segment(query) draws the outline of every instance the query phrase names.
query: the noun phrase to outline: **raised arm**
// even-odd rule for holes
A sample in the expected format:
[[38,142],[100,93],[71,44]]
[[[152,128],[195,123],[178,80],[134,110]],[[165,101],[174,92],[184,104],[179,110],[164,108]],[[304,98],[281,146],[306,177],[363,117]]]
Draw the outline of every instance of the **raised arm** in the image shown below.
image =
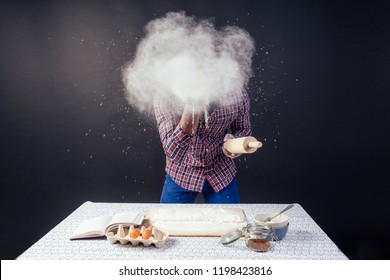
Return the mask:
[[[249,136],[252,134],[250,119],[250,105],[248,95],[244,92],[243,95],[239,110],[239,114],[237,118],[235,119],[231,125],[231,134],[226,134],[224,139],[224,143],[230,139]],[[230,153],[224,148],[222,148],[223,151],[225,155],[231,158],[236,158],[242,154],[234,154]]]
[[248,95],[244,92],[241,105],[239,109],[240,111],[239,116],[233,122],[231,126],[232,132],[235,138],[248,136],[252,134],[252,130],[250,120],[250,105]]
[[199,113],[195,113],[192,106],[187,104],[184,108],[183,113],[180,120],[179,125],[183,130],[185,133],[191,136],[195,135],[199,122],[200,118],[200,114]]
[[188,108],[183,111],[182,116],[179,115],[176,108],[168,104],[167,100],[159,96],[157,96],[154,101],[154,108],[157,125],[161,141],[166,155],[173,160],[180,160],[186,156],[190,142],[191,144],[191,136],[196,132],[196,128],[199,122],[199,115],[195,116],[193,125],[192,118],[192,109],[190,113]]

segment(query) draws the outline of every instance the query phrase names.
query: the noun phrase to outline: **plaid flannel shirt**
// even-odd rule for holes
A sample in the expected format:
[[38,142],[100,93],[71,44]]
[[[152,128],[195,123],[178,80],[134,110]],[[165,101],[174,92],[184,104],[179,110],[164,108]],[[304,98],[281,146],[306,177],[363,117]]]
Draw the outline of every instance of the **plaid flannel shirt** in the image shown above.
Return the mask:
[[198,127],[195,135],[191,137],[183,131],[179,124],[181,118],[182,108],[176,108],[166,99],[160,96],[155,97],[154,103],[154,107],[158,130],[166,157],[166,166],[165,170],[175,182],[177,184],[186,189],[193,191],[201,192],[205,179],[209,181],[210,184],[216,192],[221,190],[231,182],[236,174],[236,167],[232,159],[223,154],[222,147],[224,138],[227,133],[231,133],[236,137],[243,137],[251,134],[251,130],[249,108],[249,100],[246,92],[232,97],[234,102],[228,105],[220,105],[209,115],[207,125],[205,122],[205,117],[202,113]]

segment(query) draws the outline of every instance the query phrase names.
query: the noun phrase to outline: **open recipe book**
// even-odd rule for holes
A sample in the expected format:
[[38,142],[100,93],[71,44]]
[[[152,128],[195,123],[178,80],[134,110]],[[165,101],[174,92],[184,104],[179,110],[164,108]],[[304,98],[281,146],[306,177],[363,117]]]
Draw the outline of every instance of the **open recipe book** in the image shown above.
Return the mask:
[[70,238],[72,240],[76,239],[91,238],[100,237],[105,236],[108,232],[113,231],[121,224],[128,227],[132,225],[140,225],[143,221],[144,217],[143,214],[135,213],[121,213],[113,216],[101,216],[93,218],[88,219],[82,222],[78,227],[73,233]]

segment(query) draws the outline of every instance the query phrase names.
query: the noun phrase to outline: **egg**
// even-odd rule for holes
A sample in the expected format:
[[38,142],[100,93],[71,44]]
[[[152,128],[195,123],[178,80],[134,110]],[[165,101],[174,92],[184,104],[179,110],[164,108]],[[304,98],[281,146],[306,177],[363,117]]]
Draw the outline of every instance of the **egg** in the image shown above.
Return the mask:
[[144,240],[148,240],[152,235],[152,232],[148,229],[144,229],[146,230],[142,233],[142,237]]
[[136,228],[133,228],[130,232],[129,234],[130,238],[134,238],[135,239],[141,235],[140,231]]
[[149,230],[151,233],[153,230],[153,226],[152,225],[148,225],[150,226],[146,229]]

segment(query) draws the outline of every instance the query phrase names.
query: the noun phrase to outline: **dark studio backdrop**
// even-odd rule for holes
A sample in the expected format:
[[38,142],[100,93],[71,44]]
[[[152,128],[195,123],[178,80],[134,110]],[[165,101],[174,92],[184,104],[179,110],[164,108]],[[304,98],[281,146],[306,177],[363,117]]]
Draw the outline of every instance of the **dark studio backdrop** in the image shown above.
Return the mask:
[[143,35],[143,26],[149,21],[170,11],[183,11],[200,18],[214,18],[216,26],[236,25],[247,30],[256,41],[256,54],[253,60],[254,75],[248,87],[251,100],[253,133],[264,145],[256,154],[246,155],[237,160],[239,186],[242,203],[299,203],[350,259],[389,259],[389,191],[390,163],[389,103],[390,9],[386,1],[192,1],[125,0],[121,1],[0,1],[0,43],[1,211],[1,259],[14,259],[86,201],[105,202],[158,202],[164,178],[165,159],[153,117],[140,113],[125,101],[120,69],[133,57],[137,44]]

